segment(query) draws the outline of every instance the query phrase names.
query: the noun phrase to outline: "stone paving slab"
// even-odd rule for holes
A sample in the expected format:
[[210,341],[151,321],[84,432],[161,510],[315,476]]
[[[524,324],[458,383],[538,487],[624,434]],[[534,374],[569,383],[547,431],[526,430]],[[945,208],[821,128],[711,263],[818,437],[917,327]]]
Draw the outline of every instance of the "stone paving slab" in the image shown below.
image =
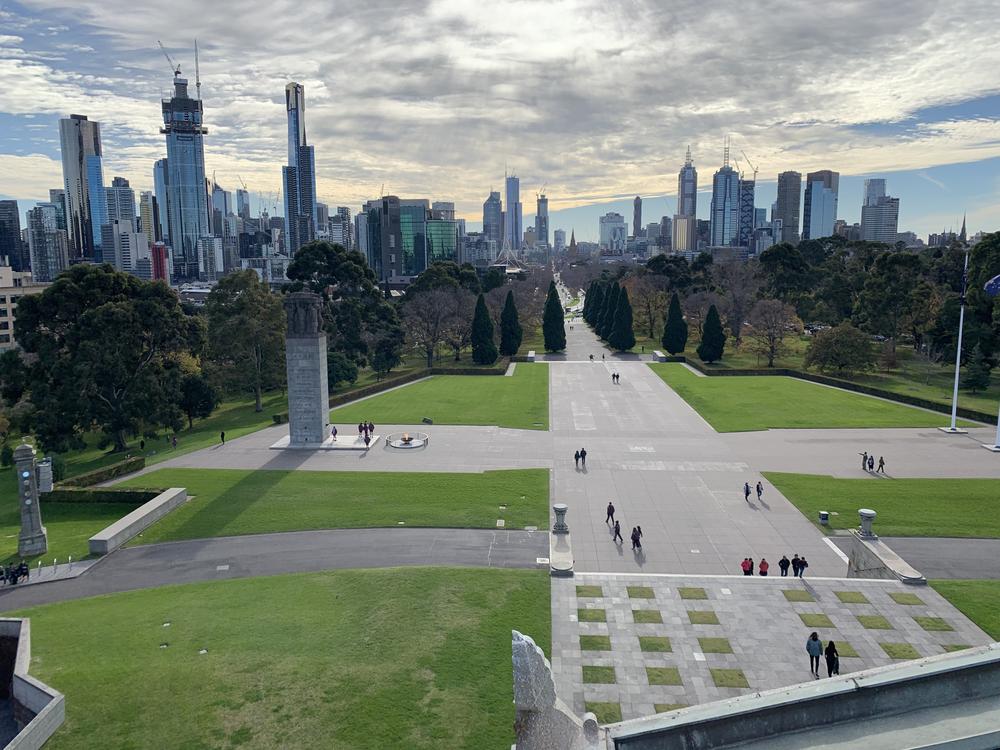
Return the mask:
[[[909,644],[920,657],[943,653],[948,645],[977,646],[992,640],[931,588],[906,586],[892,581],[854,579],[600,574],[594,573],[552,581],[553,650],[551,661],[558,694],[582,715],[587,701],[619,702],[624,720],[654,714],[658,704],[696,704],[812,680],[804,642],[815,629],[825,645],[832,638],[846,654],[848,643],[859,656],[841,656],[841,674],[893,663],[881,644]],[[583,666],[614,667],[615,684],[584,684]],[[740,670],[749,686],[745,688],[718,687],[712,669]],[[679,674],[681,685],[651,685],[647,668],[674,667]],[[583,651],[580,635],[601,635],[610,638],[611,651]],[[671,651],[642,651],[639,637],[669,638]],[[864,615],[884,617],[892,629],[867,629],[857,618]],[[714,613],[719,624],[692,624],[690,611]],[[799,615],[826,615],[833,627],[807,626]],[[605,621],[581,622],[577,610],[603,610]],[[662,622],[636,623],[632,610],[657,613]],[[890,594],[915,594],[923,603],[913,606],[897,603]],[[941,618],[923,622],[953,630],[926,630],[914,617]],[[595,591],[577,592],[577,586],[600,586],[602,597],[588,596]],[[789,601],[786,590],[811,597],[814,601]],[[682,599],[682,588],[688,596],[704,592],[705,599]],[[824,660],[820,674],[827,675]]]

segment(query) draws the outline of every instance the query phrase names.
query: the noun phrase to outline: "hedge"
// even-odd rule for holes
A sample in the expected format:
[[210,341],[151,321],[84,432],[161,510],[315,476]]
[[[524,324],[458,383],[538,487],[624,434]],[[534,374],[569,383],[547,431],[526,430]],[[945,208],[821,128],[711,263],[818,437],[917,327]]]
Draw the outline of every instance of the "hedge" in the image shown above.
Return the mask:
[[118,503],[132,505],[137,507],[147,502],[160,494],[161,490],[138,489],[84,488],[57,488],[51,492],[42,494],[41,499],[45,504],[54,503],[78,503],[82,504],[97,503]]
[[141,456],[127,458],[120,462],[89,472],[75,476],[58,483],[58,487],[62,488],[71,487],[87,487],[105,482],[120,476],[138,471],[145,467],[145,458]]

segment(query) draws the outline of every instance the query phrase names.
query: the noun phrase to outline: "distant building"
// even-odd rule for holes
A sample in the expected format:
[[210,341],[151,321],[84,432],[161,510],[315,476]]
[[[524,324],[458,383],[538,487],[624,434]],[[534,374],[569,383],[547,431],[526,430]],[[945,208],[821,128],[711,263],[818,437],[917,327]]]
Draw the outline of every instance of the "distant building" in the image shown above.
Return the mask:
[[451,221],[455,221],[455,206],[454,202],[444,201],[434,201],[431,205],[431,218]]
[[739,174],[728,164],[728,140],[727,142],[724,164],[714,175],[710,214],[711,227],[709,245],[716,247],[731,245],[738,238],[740,197],[740,185]]
[[154,194],[156,199],[159,215],[159,236],[164,242],[169,242],[168,225],[169,221],[168,214],[168,192],[167,188],[168,168],[166,159],[161,159],[155,162],[153,175],[154,181]]
[[483,205],[483,234],[486,240],[495,242],[499,247],[502,243],[504,234],[503,214],[501,197],[499,192],[495,191],[491,191],[488,198]]
[[236,191],[236,197],[237,215],[246,222],[251,219],[249,193],[246,189],[238,188]]
[[652,242],[660,237],[661,225],[654,222],[647,225],[645,232],[645,237]]
[[861,218],[861,238],[866,241],[880,242],[891,245],[895,243],[898,230],[899,199],[885,194],[886,184],[885,179],[865,179],[865,201],[862,207]]
[[107,221],[106,210],[106,196],[103,180],[100,123],[88,120],[85,115],[71,115],[66,119],[60,120],[60,142],[64,184],[66,221],[70,260],[99,259],[100,226]]
[[[16,270],[8,265],[0,265],[0,352],[16,347],[16,341],[14,337],[14,322],[18,300],[25,295],[36,294],[44,290],[50,284],[34,281],[29,270]],[[57,229],[65,237],[65,229]],[[66,244],[65,238],[62,242],[65,250]]]
[[210,283],[217,281],[225,275],[225,260],[223,239],[215,236],[204,236],[198,240],[197,247],[199,262],[199,277],[201,281]]
[[554,252],[558,253],[562,251],[566,248],[566,242],[565,231],[561,229],[556,229],[553,233],[553,246]]
[[861,227],[859,223],[849,224],[845,221],[841,219],[837,219],[834,224],[834,235],[843,237],[849,241],[861,241]]
[[695,217],[677,214],[673,217],[672,226],[672,241],[671,245],[675,253],[693,253],[697,251],[697,225]]
[[160,231],[159,208],[155,195],[152,191],[144,191],[140,193],[140,200],[139,213],[141,229],[146,236],[149,244],[163,240]]
[[522,244],[522,248],[530,249],[534,249],[536,242],[536,236],[534,227],[530,227],[524,232]]
[[32,277],[39,282],[51,282],[64,270],[69,266],[70,262],[67,232],[58,228],[56,206],[50,203],[40,203],[28,212],[28,222],[27,231]]
[[627,234],[627,226],[622,215],[616,212],[610,212],[599,218],[599,246],[602,251],[614,255],[624,254]]
[[776,218],[781,221],[781,233],[777,241],[790,243],[796,245],[799,241],[799,228],[801,193],[801,174],[794,171],[787,171],[778,175],[776,210]]
[[522,206],[519,195],[519,178],[513,175],[507,175],[505,179],[505,219],[503,240],[510,243],[511,248],[515,250],[519,249],[522,241]]
[[749,247],[753,236],[753,231],[756,226],[755,191],[755,180],[739,179],[739,214],[736,244],[745,247]]
[[161,280],[169,283],[171,275],[168,250],[166,244],[162,242],[155,242],[150,245],[150,251],[152,271],[151,278],[154,280]]
[[350,207],[338,206],[336,209],[336,216],[340,221],[343,228],[343,246],[347,249],[355,249],[356,245]]
[[838,209],[839,173],[827,169],[807,174],[805,192],[802,239],[814,239],[832,236]]
[[62,230],[67,230],[66,207],[66,194],[65,189],[49,189],[49,202],[56,206],[57,227]]
[[136,223],[137,215],[135,197],[135,193],[127,179],[122,177],[114,177],[111,186],[106,188],[107,214],[108,223],[114,221],[131,222],[133,229]]
[[688,146],[684,165],[680,171],[678,178],[677,203],[677,215],[691,217],[697,216],[697,172],[693,164],[690,148]]
[[7,264],[13,271],[20,272],[30,270],[30,255],[22,240],[19,208],[17,200],[0,200],[0,264]]
[[149,243],[145,233],[136,230],[134,221],[114,219],[102,227],[102,248],[103,262],[112,264],[117,270],[130,273],[136,273],[137,264],[141,259],[150,259]]
[[642,200],[640,196],[635,196],[633,203],[633,235],[637,238],[644,234],[642,219]]
[[285,88],[288,131],[288,165],[282,169],[285,192],[285,233],[287,255],[292,256],[302,246],[315,238],[317,220],[316,213],[316,190],[314,149],[306,143],[304,85],[292,81]]
[[329,214],[329,208],[327,204],[320,202],[316,202],[316,229],[317,235],[325,235],[328,231],[330,215]]
[[535,227],[534,229],[535,241],[548,246],[549,242],[549,225],[548,202],[546,195],[540,193],[537,197]]
[[424,268],[436,262],[458,262],[458,237],[457,224],[454,219],[432,218],[426,218],[423,232],[425,237],[426,257]]

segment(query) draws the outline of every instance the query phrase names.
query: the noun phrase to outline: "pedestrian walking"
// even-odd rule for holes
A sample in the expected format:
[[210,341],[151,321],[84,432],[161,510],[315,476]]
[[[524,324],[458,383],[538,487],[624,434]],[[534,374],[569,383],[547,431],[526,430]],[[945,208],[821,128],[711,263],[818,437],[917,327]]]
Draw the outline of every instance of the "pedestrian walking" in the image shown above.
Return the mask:
[[760,576],[766,577],[768,575],[769,565],[765,558],[762,558],[758,566],[758,571]]
[[140,441],[140,451],[144,451],[145,449],[145,441],[146,440],[142,439]]
[[819,669],[820,657],[823,652],[822,642],[818,638],[818,633],[813,631],[807,640],[806,649],[810,659],[810,671],[815,677],[819,677]]
[[577,450],[574,455],[574,459],[576,468],[579,468],[580,456],[580,452],[581,451]]
[[615,511],[615,507],[610,500],[607,507],[607,514],[606,523],[614,523],[615,521],[614,517]]
[[225,433],[223,430],[220,434],[220,440],[222,445],[226,444],[225,443]]
[[585,469],[586,463],[587,452],[585,448],[580,449],[580,457],[582,465]]
[[632,550],[641,549],[641,533],[636,526],[632,531],[631,536],[632,546]]
[[787,577],[787,573],[790,565],[790,562],[785,554],[781,559],[778,563],[781,577]]
[[747,481],[744,486],[744,493],[746,502],[749,503],[749,498],[751,493],[751,489],[749,484]]
[[756,485],[756,492],[759,503],[762,499],[763,489],[764,489],[761,481],[758,481]]
[[614,532],[613,541],[617,540],[618,541],[623,543],[623,539],[620,532],[620,523],[616,520],[614,523]]
[[871,454],[868,458],[868,468],[869,472],[873,472],[874,470],[874,458]]
[[829,678],[835,675],[839,675],[839,654],[835,645],[834,641],[830,640],[825,650],[825,656]]
[[364,435],[364,440],[365,448],[366,452],[369,448],[371,440],[371,436],[366,431]]
[[370,420],[368,423],[368,429],[371,435],[374,437],[375,427],[374,422],[373,424]]
[[793,573],[793,577],[798,577],[799,574],[800,560],[799,556],[796,553],[791,560],[791,565]]
[[363,437],[364,431],[364,424],[360,423],[358,425],[358,432],[359,438]]
[[749,569],[749,575],[752,576],[754,575],[754,561],[752,557],[748,557]]
[[863,471],[867,470],[868,464],[868,455],[866,450],[862,454],[861,453],[862,457],[861,467]]
[[805,569],[809,567],[809,565],[805,557],[801,557],[799,561],[798,577],[801,578],[804,576]]
[[331,437],[333,441],[336,441],[338,432],[336,425],[332,425],[334,426],[331,426]]
[[878,467],[877,472],[885,474],[885,472],[884,468],[885,464],[884,457],[880,456],[878,464]]
[[172,435],[172,448],[176,450],[177,444],[177,438],[175,434],[173,437]]
[[637,526],[636,528],[637,530],[639,539],[641,540],[643,533],[641,526]]
[[744,558],[740,566],[744,576],[748,576],[751,575],[750,570],[750,562],[748,558]]

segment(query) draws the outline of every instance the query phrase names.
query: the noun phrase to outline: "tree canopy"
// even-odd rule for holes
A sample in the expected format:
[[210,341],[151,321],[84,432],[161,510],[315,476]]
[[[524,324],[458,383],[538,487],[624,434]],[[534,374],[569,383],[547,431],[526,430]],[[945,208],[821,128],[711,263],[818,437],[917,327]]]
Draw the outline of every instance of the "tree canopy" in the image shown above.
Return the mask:
[[712,305],[708,310],[703,328],[701,342],[697,349],[697,354],[702,361],[708,363],[716,362],[722,358],[726,340],[726,336],[716,306]]
[[500,319],[500,354],[504,356],[513,356],[517,354],[523,338],[523,332],[514,298],[513,291],[508,292]]
[[688,326],[683,316],[677,292],[674,292],[671,298],[661,341],[662,346],[672,355],[677,355],[684,351],[688,337]]
[[563,310],[554,280],[549,285],[544,311],[542,325],[545,350],[555,352],[566,350],[566,336]]

